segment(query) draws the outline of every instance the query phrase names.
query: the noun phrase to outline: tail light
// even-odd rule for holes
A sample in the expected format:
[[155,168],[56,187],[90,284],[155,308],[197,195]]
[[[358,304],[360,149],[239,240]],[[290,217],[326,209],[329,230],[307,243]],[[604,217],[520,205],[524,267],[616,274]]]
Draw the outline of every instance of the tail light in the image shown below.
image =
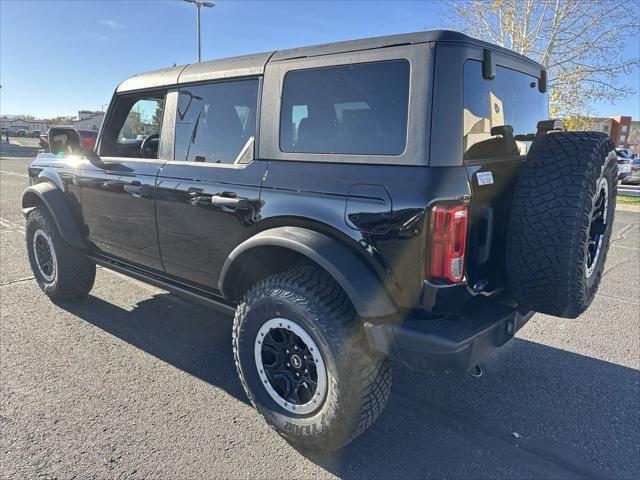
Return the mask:
[[438,283],[458,283],[464,278],[464,266],[466,247],[468,216],[468,205],[457,205],[438,205],[431,208],[430,237],[427,254],[426,276],[431,280]]
[[95,145],[95,139],[90,137],[81,137],[80,140],[80,146],[83,148],[93,148]]

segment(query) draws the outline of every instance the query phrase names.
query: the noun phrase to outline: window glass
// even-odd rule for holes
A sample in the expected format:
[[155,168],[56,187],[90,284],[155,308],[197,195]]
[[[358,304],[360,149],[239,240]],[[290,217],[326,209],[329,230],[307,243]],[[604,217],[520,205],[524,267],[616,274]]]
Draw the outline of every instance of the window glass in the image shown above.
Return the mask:
[[126,143],[143,139],[150,135],[159,134],[161,129],[164,107],[164,98],[154,98],[150,99],[143,99],[136,101],[127,116],[118,136],[119,143]]
[[627,125],[623,125],[621,128],[621,132],[624,133],[626,133],[628,131],[628,127]]
[[142,94],[127,94],[119,97],[109,115],[108,123],[105,127],[100,155],[138,158],[158,158],[159,137],[161,132],[164,112],[165,92],[147,93]]
[[495,80],[484,80],[482,74],[482,62],[474,60],[467,60],[464,66],[464,159],[500,157],[514,155],[526,155],[532,139],[527,134],[535,134],[537,130],[537,123],[548,118],[548,96],[538,91],[538,81],[535,77],[497,65]]
[[283,152],[387,155],[401,155],[405,148],[406,140],[410,68],[407,60],[390,61],[339,66],[287,72],[284,81],[280,129],[280,147]]
[[176,119],[175,160],[217,163],[234,163],[240,153],[248,142],[252,141],[256,131],[256,120],[258,80],[243,80],[186,87],[180,90]]

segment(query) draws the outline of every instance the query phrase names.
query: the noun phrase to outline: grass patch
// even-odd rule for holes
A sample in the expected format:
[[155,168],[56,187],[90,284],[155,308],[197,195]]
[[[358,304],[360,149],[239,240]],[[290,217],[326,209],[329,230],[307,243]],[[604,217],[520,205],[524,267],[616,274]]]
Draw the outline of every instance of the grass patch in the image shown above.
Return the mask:
[[622,196],[618,194],[617,199],[617,203],[620,204],[631,205],[635,205],[640,206],[640,197],[624,196]]

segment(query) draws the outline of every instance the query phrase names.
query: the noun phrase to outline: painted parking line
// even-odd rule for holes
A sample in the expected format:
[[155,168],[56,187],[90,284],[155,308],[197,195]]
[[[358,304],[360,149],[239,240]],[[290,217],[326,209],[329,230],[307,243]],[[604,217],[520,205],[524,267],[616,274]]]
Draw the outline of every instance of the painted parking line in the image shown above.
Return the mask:
[[20,224],[7,219],[3,218],[0,217],[0,226],[1,226],[9,230],[17,230],[23,232],[25,231],[24,226]]
[[28,174],[26,174],[15,172],[3,170],[0,170],[0,175],[16,176],[17,177],[28,178]]

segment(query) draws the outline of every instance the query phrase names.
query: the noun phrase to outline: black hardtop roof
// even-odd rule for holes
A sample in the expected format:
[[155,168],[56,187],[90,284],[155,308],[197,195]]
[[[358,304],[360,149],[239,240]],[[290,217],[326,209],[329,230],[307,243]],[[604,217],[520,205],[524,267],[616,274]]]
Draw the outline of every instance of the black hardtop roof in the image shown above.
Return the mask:
[[470,43],[483,47],[501,51],[542,68],[537,62],[504,48],[468,36],[459,32],[447,30],[434,30],[375,37],[295,48],[221,59],[179,66],[138,74],[124,81],[118,86],[117,91],[122,92],[160,87],[184,83],[263,74],[266,63],[302,58],[383,48],[405,45],[435,42],[455,42]]

